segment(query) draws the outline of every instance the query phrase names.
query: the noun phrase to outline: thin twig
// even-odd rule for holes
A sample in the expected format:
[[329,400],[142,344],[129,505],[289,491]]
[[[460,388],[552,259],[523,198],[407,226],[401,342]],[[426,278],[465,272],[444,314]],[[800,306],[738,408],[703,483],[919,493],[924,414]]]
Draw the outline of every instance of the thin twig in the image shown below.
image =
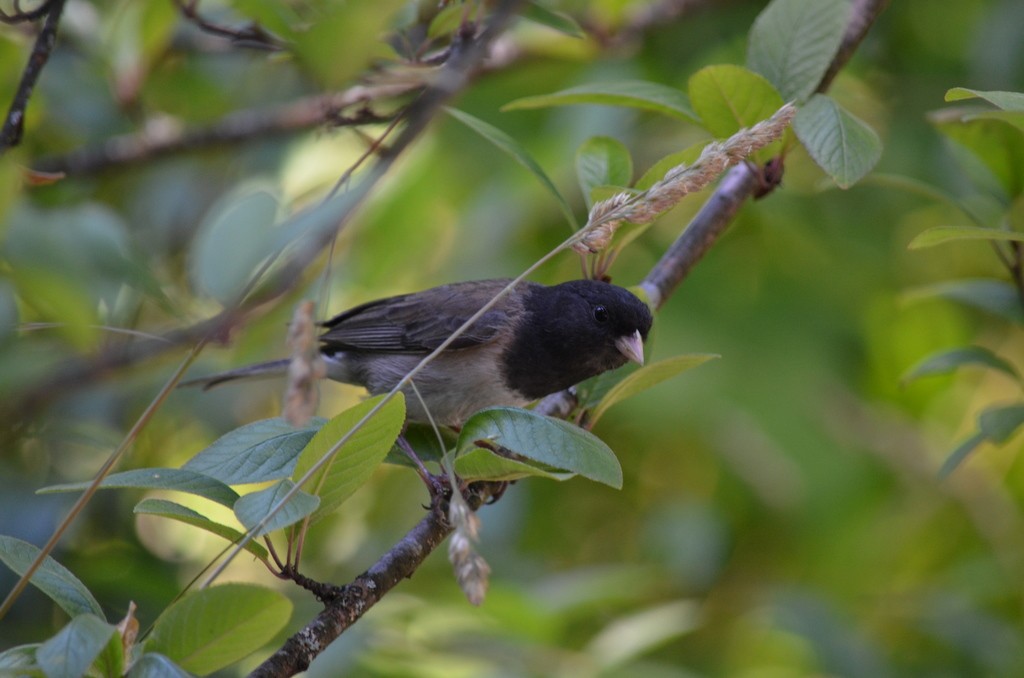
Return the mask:
[[65,4],[65,0],[51,0],[44,5],[46,9],[46,19],[37,37],[17,90],[0,132],[0,157],[9,149],[18,145],[22,139],[26,109],[33,90],[48,60],[56,42],[57,30],[62,12]]
[[52,0],[45,0],[39,4],[36,8],[29,10],[22,10],[20,4],[19,0],[14,0],[13,12],[8,13],[0,8],[0,23],[10,24],[11,25],[28,22],[35,21],[46,15],[50,8]]
[[285,45],[283,41],[268,32],[256,22],[252,22],[241,28],[232,28],[215,23],[202,16],[198,11],[198,0],[173,0],[183,16],[199,29],[207,33],[228,39],[236,46],[276,51],[284,49]]

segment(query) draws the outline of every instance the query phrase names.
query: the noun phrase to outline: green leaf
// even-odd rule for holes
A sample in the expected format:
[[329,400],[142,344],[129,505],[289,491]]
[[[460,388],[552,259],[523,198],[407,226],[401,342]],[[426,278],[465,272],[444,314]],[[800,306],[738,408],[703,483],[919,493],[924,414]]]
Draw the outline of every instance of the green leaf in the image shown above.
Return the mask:
[[562,481],[572,478],[576,474],[553,472],[529,463],[500,456],[485,448],[474,448],[457,458],[455,464],[455,471],[460,478],[467,481],[483,480],[498,481],[510,481],[533,476]]
[[185,671],[164,655],[157,653],[146,653],[132,665],[131,670],[127,673],[128,678],[190,678],[191,674]]
[[263,482],[290,477],[299,454],[326,420],[318,417],[313,419],[304,427],[296,428],[279,416],[250,423],[227,433],[189,460],[182,468],[215,478],[226,484],[242,484]]
[[[235,503],[234,510],[236,517],[249,531],[253,531],[260,523],[284,498],[296,485],[289,479],[283,479],[267,488],[244,495]],[[312,514],[320,503],[319,497],[314,496],[300,490],[294,493],[269,519],[259,530],[253,532],[253,537],[260,537],[273,531],[293,524]]]
[[699,118],[692,109],[686,95],[678,89],[646,81],[619,81],[581,85],[549,94],[520,98],[502,106],[501,111],[531,109],[570,105],[610,105],[636,108],[665,115],[689,122],[699,122]]
[[654,184],[663,179],[668,171],[680,165],[690,165],[699,158],[706,144],[705,142],[699,142],[684,149],[665,156],[652,165],[635,184],[634,188],[641,191],[649,190]]
[[936,128],[962,148],[970,153],[1006,196],[1013,198],[1024,192],[1024,134],[1011,124],[1001,120],[976,117],[969,119],[963,116],[951,118],[950,111],[944,111],[941,115],[931,117]]
[[[312,516],[317,519],[331,513],[367,481],[392,447],[400,432],[405,418],[405,398],[399,393],[387,403],[341,447],[329,462],[315,474],[305,486],[307,492],[321,498],[320,506]],[[292,476],[296,482],[383,399],[382,395],[367,400],[339,414],[324,425],[302,452]]]
[[907,248],[913,250],[931,247],[953,241],[964,240],[1012,241],[1024,242],[1024,233],[988,228],[961,225],[959,226],[940,226],[931,228],[919,234],[909,244]]
[[534,175],[555,199],[573,230],[578,228],[575,216],[571,208],[552,181],[539,165],[521,144],[501,130],[471,115],[453,108],[447,108],[446,111],[453,117],[469,127],[510,156]]
[[937,297],[957,302],[999,316],[1017,323],[1024,324],[1024,308],[1020,297],[1016,288],[1008,282],[991,279],[964,279],[920,287],[910,291],[904,297],[909,301],[917,301],[923,299]]
[[982,443],[986,441],[986,436],[980,432],[975,432],[958,446],[947,458],[940,469],[938,473],[940,479],[945,479],[965,460],[968,455]]
[[292,603],[281,593],[251,584],[231,583],[197,591],[176,602],[164,611],[156,621],[145,645],[145,653],[161,653],[188,672],[204,675],[225,667],[243,658],[270,641],[289,620],[292,610]]
[[950,102],[968,99],[979,98],[983,99],[1003,110],[1007,111],[1024,112],[1024,93],[1004,91],[987,91],[977,90],[960,87],[948,89],[945,95],[945,101]]
[[190,275],[195,287],[226,306],[236,301],[258,271],[260,264],[275,252],[276,241],[274,225],[279,211],[278,199],[269,188],[258,185],[245,185],[224,197],[214,206],[198,229],[189,257]]
[[116,633],[116,628],[93,614],[83,614],[73,618],[57,635],[42,644],[36,652],[36,660],[48,678],[81,678],[106,646],[112,635]]
[[607,136],[590,137],[583,143],[577,152],[575,162],[577,175],[582,193],[587,200],[588,207],[592,206],[591,193],[594,188],[601,186],[628,186],[632,180],[633,169],[632,160],[628,148],[618,140]]
[[[219,480],[191,470],[167,468],[146,468],[122,472],[109,475],[100,484],[100,489],[157,489],[183,492],[203,497],[231,508],[238,498],[239,494]],[[89,486],[90,482],[82,482],[49,486],[36,491],[40,494],[83,491]]]
[[938,203],[946,205],[958,211],[979,225],[984,221],[967,205],[953,198],[948,191],[940,190],[918,179],[909,176],[876,172],[864,178],[861,183],[874,185],[899,190],[926,198]]
[[535,1],[531,1],[526,4],[521,14],[523,18],[553,29],[559,32],[574,38],[585,38],[586,34],[574,18],[565,13],[550,9]]
[[517,408],[491,408],[480,411],[468,419],[460,434],[457,450],[460,455],[476,447],[478,441],[486,441],[495,446],[501,446],[523,457],[537,461],[554,468],[578,474],[618,489],[623,485],[621,467],[613,452],[599,438],[569,423]]
[[124,642],[120,632],[114,627],[115,633],[111,634],[107,642],[93,663],[92,667],[93,671],[106,678],[121,678],[125,673],[125,666],[126,662]]
[[[139,502],[134,509],[135,514],[153,515],[167,518],[188,524],[199,528],[223,538],[233,543],[239,543],[244,536],[242,532],[232,527],[215,522],[192,509],[168,500],[148,498]],[[268,551],[260,544],[251,540],[246,543],[245,549],[261,560],[268,560]]]
[[[41,566],[32,576],[31,583],[54,601],[73,618],[90,612],[99,617],[103,616],[102,608],[82,582],[63,566],[48,555]],[[37,547],[27,542],[8,536],[0,535],[0,560],[19,576],[26,572],[40,552]]]
[[905,385],[921,377],[951,373],[960,367],[969,366],[987,367],[1001,372],[1017,380],[1021,379],[1014,366],[988,349],[977,346],[971,346],[942,351],[928,356],[913,367],[902,377],[901,382]]
[[[402,435],[422,462],[439,461],[456,445],[457,435],[452,429],[445,427],[440,427],[441,441],[439,442],[433,427],[428,424],[415,422],[408,422]],[[396,443],[385,458],[384,462],[416,468],[414,464]]]
[[705,67],[693,75],[689,81],[689,95],[692,106],[700,116],[706,129],[715,137],[724,138],[771,116],[784,104],[783,99],[769,82],[760,75],[739,66],[725,64]]
[[961,119],[966,122],[977,120],[991,120],[1004,122],[1014,127],[1019,131],[1024,131],[1024,112],[996,110],[973,112],[964,114]]
[[679,374],[720,356],[713,354],[687,354],[673,357],[641,367],[619,382],[608,391],[593,411],[590,420],[591,424],[596,423],[610,407]]
[[841,107],[832,99],[824,95],[816,94],[798,111],[793,124],[794,131],[814,161],[842,188],[850,187],[868,173],[880,158],[882,147],[880,139],[871,128]]
[[840,46],[850,12],[848,0],[773,0],[759,15],[751,28],[747,58],[748,67],[766,77],[787,101],[804,101],[815,91]]
[[9,676],[16,678],[43,676],[42,669],[36,664],[36,652],[40,645],[36,643],[12,647],[0,652],[0,676]]
[[1005,443],[1016,433],[1024,422],[1024,404],[1013,404],[1013,405],[989,408],[981,412],[978,418],[979,430],[990,440],[996,443]]

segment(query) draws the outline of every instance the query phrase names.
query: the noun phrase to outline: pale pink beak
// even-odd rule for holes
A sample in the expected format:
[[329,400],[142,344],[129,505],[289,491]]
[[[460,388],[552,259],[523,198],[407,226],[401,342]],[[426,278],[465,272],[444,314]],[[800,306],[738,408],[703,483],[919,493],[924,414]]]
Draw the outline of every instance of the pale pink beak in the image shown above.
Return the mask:
[[643,341],[638,329],[633,334],[615,339],[615,347],[628,359],[641,365],[644,365],[644,358]]

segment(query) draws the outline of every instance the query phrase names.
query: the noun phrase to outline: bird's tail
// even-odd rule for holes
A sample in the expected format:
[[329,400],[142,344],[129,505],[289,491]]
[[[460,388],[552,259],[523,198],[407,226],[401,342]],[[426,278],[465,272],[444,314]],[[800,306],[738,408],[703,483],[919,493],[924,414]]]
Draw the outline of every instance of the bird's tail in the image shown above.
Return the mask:
[[282,376],[286,373],[289,362],[288,358],[251,365],[204,377],[187,380],[180,383],[179,387],[201,386],[205,390],[217,386],[223,383],[240,379]]

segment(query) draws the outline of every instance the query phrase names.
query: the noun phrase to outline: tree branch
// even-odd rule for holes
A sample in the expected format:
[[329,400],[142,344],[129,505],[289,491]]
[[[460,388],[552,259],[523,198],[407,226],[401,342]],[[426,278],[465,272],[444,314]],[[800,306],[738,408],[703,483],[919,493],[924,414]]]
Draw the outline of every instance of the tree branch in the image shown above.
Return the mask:
[[228,39],[234,44],[243,47],[278,51],[284,48],[283,43],[255,22],[251,22],[243,28],[230,28],[210,21],[201,15],[198,11],[199,0],[173,0],[184,17],[201,30],[207,33]]
[[[13,17],[31,17],[40,16],[44,8],[46,12],[44,24],[37,37],[17,90],[0,132],[0,157],[6,150],[19,144],[23,133],[25,113],[30,97],[55,45],[58,25],[66,0],[50,0],[33,12],[18,12]],[[4,14],[5,22],[10,15]]]

